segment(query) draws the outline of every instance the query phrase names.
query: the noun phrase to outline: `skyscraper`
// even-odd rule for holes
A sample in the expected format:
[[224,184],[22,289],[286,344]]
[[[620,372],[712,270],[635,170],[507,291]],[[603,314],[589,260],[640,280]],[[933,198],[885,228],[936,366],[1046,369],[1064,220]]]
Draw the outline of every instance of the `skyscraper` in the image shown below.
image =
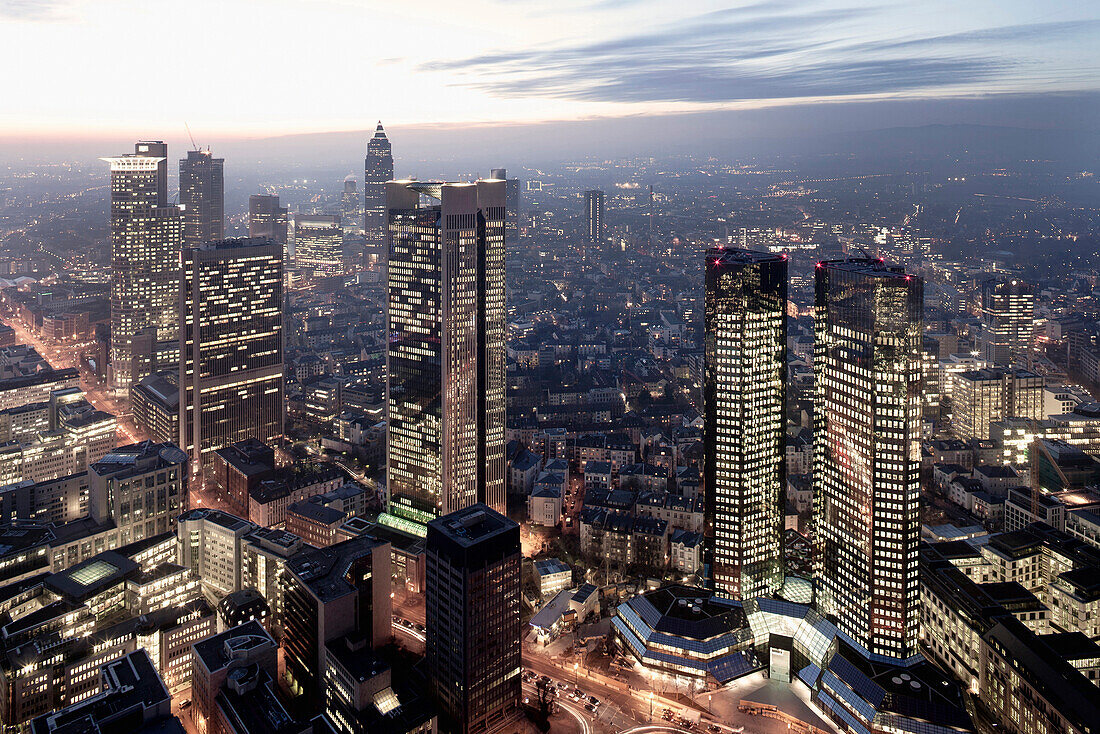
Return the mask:
[[507,169],[501,168],[491,170],[490,178],[506,180],[506,237],[514,246],[518,241],[518,227],[520,203],[520,182],[518,178],[507,178]]
[[183,275],[180,285],[180,423],[183,445],[191,459],[191,476],[197,476],[209,462],[212,452],[251,437],[270,444],[283,434],[284,410],[284,360],[283,271],[281,248],[270,239],[250,238],[208,243],[183,251]]
[[295,247],[294,260],[298,267],[317,276],[335,275],[343,271],[343,233],[340,216],[334,215],[299,215],[294,217]]
[[387,216],[386,211],[386,183],[394,178],[394,166],[391,145],[379,120],[374,136],[368,141],[364,166],[364,213],[363,226],[368,247],[382,247],[386,239]]
[[480,503],[437,519],[428,524],[426,542],[426,658],[431,689],[439,705],[441,730],[466,733],[493,731],[520,713],[521,628],[520,613],[521,571],[522,557],[518,524]]
[[288,208],[280,206],[279,195],[254,194],[249,197],[249,238],[270,238],[283,248],[284,264],[288,258],[287,248],[288,240]]
[[212,157],[210,151],[193,150],[186,153],[188,157],[179,161],[179,197],[183,218],[182,246],[191,247],[224,238],[224,196],[223,169],[224,159]]
[[787,256],[739,249],[716,249],[706,252],[704,428],[706,559],[715,590],[728,596],[749,598],[777,592],[783,583],[782,538],[785,504],[786,350]]
[[343,226],[344,236],[349,237],[360,233],[363,220],[362,205],[357,189],[355,176],[349,174],[344,180],[341,204],[341,219]]
[[179,207],[167,205],[167,145],[159,141],[143,141],[136,144],[134,153],[101,159],[110,164],[110,233],[112,256],[110,359],[109,381],[116,392],[126,392],[131,384],[131,352],[133,335],[145,328],[156,327],[158,340],[174,340],[178,334],[178,274],[182,229],[181,213]]
[[902,661],[916,654],[919,610],[918,555],[920,528],[920,476],[921,369],[923,281],[879,260],[866,258],[820,262],[816,268],[814,453],[815,571],[818,607],[868,653]]
[[605,193],[600,190],[590,190],[585,192],[586,237],[588,245],[601,245],[605,237],[604,206]]
[[1016,363],[1027,365],[1029,361],[1031,343],[1034,333],[1035,294],[1033,286],[1018,278],[997,279],[991,278],[982,283],[981,320],[982,324],[981,345],[983,358],[1000,367]]
[[504,181],[465,183],[390,182],[387,186],[389,233],[387,392],[388,410],[387,484],[390,495],[388,521],[412,523],[415,530],[435,518],[481,501],[502,512],[505,506],[505,418]]

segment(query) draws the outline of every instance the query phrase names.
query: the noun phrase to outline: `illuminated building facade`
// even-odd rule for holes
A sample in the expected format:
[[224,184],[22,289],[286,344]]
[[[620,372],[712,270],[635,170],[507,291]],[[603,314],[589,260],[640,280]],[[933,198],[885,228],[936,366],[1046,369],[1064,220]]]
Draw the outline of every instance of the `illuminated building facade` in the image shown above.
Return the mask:
[[295,264],[301,269],[311,273],[316,276],[335,275],[343,271],[343,233],[340,217],[336,215],[295,215],[294,254]]
[[386,237],[387,220],[386,205],[386,183],[394,179],[394,165],[391,145],[379,120],[374,136],[368,141],[364,166],[364,193],[363,226],[368,246],[380,247],[384,244]]
[[602,243],[605,236],[604,205],[605,201],[605,193],[600,190],[590,190],[584,192],[585,204],[585,218],[586,228],[585,233],[587,244],[596,245]]
[[251,437],[269,443],[282,436],[284,416],[284,367],[283,268],[281,248],[271,240],[246,238],[205,244],[184,251],[180,297],[181,331],[180,427],[183,447],[191,458],[191,476],[196,476],[208,465],[212,452]]
[[212,157],[210,151],[193,150],[187,152],[187,158],[180,160],[179,173],[180,204],[183,220],[182,243],[184,247],[194,247],[204,243],[223,239],[225,235],[224,220],[224,194],[223,171],[224,159]]
[[713,586],[719,593],[738,598],[776,593],[783,583],[782,538],[785,503],[786,353],[787,257],[738,249],[711,249],[706,253],[704,427],[704,460],[706,495],[706,563]]
[[814,454],[815,569],[818,607],[870,655],[904,661],[916,654],[919,610],[918,553],[920,526],[920,475],[921,371],[923,281],[881,261],[867,258],[821,262],[816,269]]
[[387,394],[388,408],[387,481],[390,511],[382,518],[423,535],[423,526],[433,519],[480,501],[502,511],[505,505],[505,326],[504,241],[505,181],[466,183],[391,182],[386,186],[389,226]]
[[1018,278],[985,280],[982,284],[981,305],[982,335],[981,339],[982,357],[996,365],[1009,365],[1017,362],[1027,364],[1034,331],[1035,295],[1033,286]]
[[167,205],[167,145],[162,142],[137,142],[134,154],[101,159],[110,164],[110,235],[112,252],[111,275],[110,383],[117,392],[126,393],[131,383],[131,342],[137,331],[155,326],[159,340],[175,340],[178,334],[177,282],[182,232],[181,208]]
[[427,580],[426,589],[426,660],[431,689],[440,708],[440,719],[449,731],[467,733],[493,731],[520,714],[521,630],[520,605],[522,559],[519,524],[479,503],[435,520],[428,525],[426,541]]

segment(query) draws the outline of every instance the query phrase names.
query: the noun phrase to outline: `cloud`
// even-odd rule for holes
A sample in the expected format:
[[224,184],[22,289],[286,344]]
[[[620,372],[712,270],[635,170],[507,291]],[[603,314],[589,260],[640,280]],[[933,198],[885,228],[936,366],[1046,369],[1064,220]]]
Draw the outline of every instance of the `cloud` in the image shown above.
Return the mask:
[[0,17],[6,17],[21,20],[44,20],[53,18],[57,16],[57,11],[68,4],[67,0],[0,0]]
[[[1100,21],[1020,24],[938,36],[868,41],[865,28],[880,25],[882,8],[830,8],[806,11],[789,0],[755,3],[706,13],[661,29],[554,48],[505,51],[434,64],[433,68],[459,73],[462,84],[503,97],[547,97],[598,102],[639,103],[679,102],[716,103],[749,100],[901,93],[955,87],[980,91],[1021,71],[1025,62],[1012,56],[1013,44],[1063,39],[1100,30]],[[865,30],[852,31],[853,24]]]

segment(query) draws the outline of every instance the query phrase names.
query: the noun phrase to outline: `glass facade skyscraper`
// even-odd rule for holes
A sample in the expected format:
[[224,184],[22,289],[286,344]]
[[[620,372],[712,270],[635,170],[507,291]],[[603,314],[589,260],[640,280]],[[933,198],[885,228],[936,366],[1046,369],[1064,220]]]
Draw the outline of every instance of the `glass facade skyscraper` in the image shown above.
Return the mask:
[[180,287],[181,326],[180,331],[180,421],[183,448],[190,454],[192,476],[197,476],[208,462],[212,452],[251,437],[270,444],[283,434],[284,408],[284,344],[282,247],[266,237],[216,241],[183,251],[183,276]]
[[225,235],[224,218],[224,190],[223,175],[224,159],[212,157],[210,151],[193,150],[187,152],[187,158],[179,161],[179,201],[182,209],[183,225],[182,243],[186,247],[194,247],[204,243],[223,239]]
[[415,532],[432,519],[481,501],[501,512],[505,508],[505,310],[504,255],[505,181],[492,180],[467,183],[390,182],[386,187],[389,228],[387,392],[388,410],[387,479],[389,502],[388,522],[410,521]]
[[921,372],[923,281],[879,260],[866,258],[822,262],[817,265],[815,306],[814,521],[816,595],[819,609],[871,655],[902,661],[916,654],[919,616],[918,553],[920,538],[920,484]]
[[176,340],[178,333],[178,278],[182,228],[180,207],[167,205],[167,145],[159,141],[143,141],[135,144],[135,153],[101,159],[110,164],[111,315],[109,382],[116,392],[127,393],[132,381],[132,344],[135,333],[155,326],[158,341]]
[[364,198],[363,221],[364,233],[368,247],[380,247],[385,243],[387,222],[386,207],[386,183],[394,178],[394,166],[391,145],[379,120],[374,136],[368,141],[364,165]]
[[707,578],[719,593],[736,598],[749,598],[776,593],[783,584],[782,539],[785,504],[786,350],[787,256],[746,250],[716,248],[706,252],[704,420],[705,552]]
[[1006,366],[1016,363],[1028,366],[1030,348],[1034,333],[1035,294],[1033,286],[1018,278],[991,278],[982,283],[981,304],[982,335],[981,339],[982,357],[995,365]]
[[605,234],[604,212],[605,196],[603,190],[590,190],[585,192],[585,206],[586,228],[585,235],[587,240],[586,245],[597,245],[602,244]]

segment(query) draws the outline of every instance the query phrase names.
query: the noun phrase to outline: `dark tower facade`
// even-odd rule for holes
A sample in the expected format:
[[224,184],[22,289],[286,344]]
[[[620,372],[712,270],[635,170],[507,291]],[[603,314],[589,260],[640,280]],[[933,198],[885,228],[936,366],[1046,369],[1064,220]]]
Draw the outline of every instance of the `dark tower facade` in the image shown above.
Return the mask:
[[224,239],[224,186],[223,177],[224,159],[212,157],[210,151],[193,150],[187,152],[187,158],[179,161],[179,199],[182,211],[183,223],[183,247],[194,247],[204,243]]
[[386,236],[386,183],[394,179],[394,166],[391,145],[379,120],[374,136],[368,142],[364,165],[363,218],[364,233],[368,247],[382,248]]

